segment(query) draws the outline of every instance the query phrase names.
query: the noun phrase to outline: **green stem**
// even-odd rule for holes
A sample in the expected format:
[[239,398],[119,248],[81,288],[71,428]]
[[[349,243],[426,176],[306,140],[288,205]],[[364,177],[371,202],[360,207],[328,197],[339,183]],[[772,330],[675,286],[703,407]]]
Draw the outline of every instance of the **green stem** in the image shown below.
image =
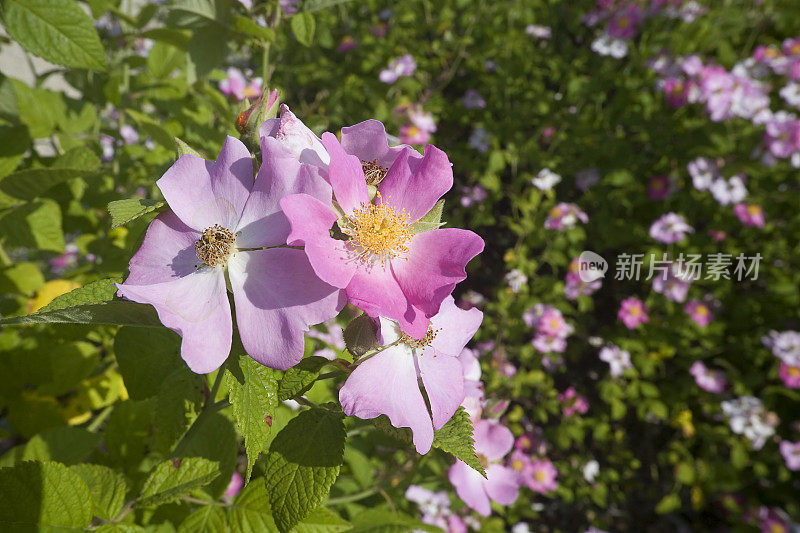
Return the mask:
[[328,499],[328,505],[339,505],[352,502],[361,500],[377,494],[379,489],[376,487],[359,492],[345,496],[333,498]]
[[387,349],[400,343],[401,339],[399,339],[389,344],[368,352],[367,352],[360,358],[356,358],[350,368],[353,369],[358,365],[362,363],[370,358]]
[[345,372],[341,370],[336,370],[323,374],[322,374],[317,377],[317,381],[322,380],[334,378],[345,374]]
[[169,458],[175,458],[180,457],[185,448],[192,439],[200,426],[202,425],[202,421],[218,411],[230,405],[229,400],[225,399],[204,407],[200,414],[194,421],[189,429],[184,435],[174,449]]
[[113,404],[103,409],[87,427],[87,430],[93,433],[95,433],[110,414],[113,409]]
[[225,368],[220,368],[217,372],[217,374],[208,397],[205,402],[204,409],[205,409],[212,403],[216,401],[216,397],[222,382],[225,372]]
[[298,402],[299,404],[307,406],[307,407],[318,408],[318,406],[313,402],[301,396],[299,396],[294,398],[294,400]]

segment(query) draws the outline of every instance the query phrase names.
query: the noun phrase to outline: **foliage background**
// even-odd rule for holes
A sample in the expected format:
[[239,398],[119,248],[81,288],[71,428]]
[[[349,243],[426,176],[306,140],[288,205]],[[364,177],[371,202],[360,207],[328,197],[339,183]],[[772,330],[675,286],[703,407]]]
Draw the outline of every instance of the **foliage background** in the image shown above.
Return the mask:
[[[222,95],[217,86],[229,64],[251,69],[266,78],[298,116],[318,134],[375,117],[395,133],[403,123],[394,108],[418,101],[437,118],[434,143],[449,153],[457,180],[444,208],[447,224],[476,230],[488,243],[455,295],[471,290],[486,296],[485,321],[475,339],[495,341],[494,355],[482,358],[487,397],[511,402],[503,418],[517,435],[535,423],[559,472],[559,489],[546,497],[523,490],[517,503],[484,520],[482,531],[503,531],[521,520],[542,531],[576,531],[593,524],[612,531],[748,529],[746,511],[762,506],[777,507],[799,517],[797,475],[786,469],[773,439],[757,452],[720,415],[719,398],[696,387],[687,369],[699,359],[724,369],[732,385],[728,395],[756,395],[781,418],[778,434],[795,441],[797,394],[778,380],[778,361],[759,340],[770,329],[798,329],[800,224],[797,173],[787,162],[768,168],[750,156],[763,131],[742,119],[712,124],[698,105],[672,109],[658,92],[647,60],[664,48],[677,55],[694,53],[729,67],[761,45],[800,35],[800,20],[792,1],[709,1],[708,12],[690,24],[658,17],[647,21],[623,60],[599,56],[589,48],[595,33],[580,21],[595,3],[587,0],[348,2],[305,0],[298,13],[275,24],[273,3],[258,2],[250,12],[237,2],[202,0],[141,4],[120,0],[80,1],[98,28],[100,53],[85,52],[42,71],[30,85],[0,63],[0,312],[5,318],[32,312],[68,289],[102,279],[121,279],[154,212],[112,230],[106,204],[133,195],[160,200],[154,182],[176,158],[175,136],[208,157],[214,157],[243,107]],[[3,467],[30,460],[107,466],[99,475],[46,463],[3,471],[2,493],[13,493],[21,479],[33,488],[29,500],[43,518],[57,506],[47,499],[47,484],[29,480],[98,475],[109,500],[98,516],[110,520],[151,480],[152,468],[166,460],[195,457],[197,472],[221,472],[211,483],[184,499],[134,509],[121,523],[162,530],[223,526],[242,531],[270,513],[247,503],[263,500],[262,485],[252,482],[232,506],[217,505],[234,469],[245,469],[230,407],[205,415],[193,440],[181,439],[201,411],[216,376],[202,379],[190,373],[177,355],[178,336],[162,329],[71,324],[3,328],[0,332],[0,430]],[[700,330],[677,305],[652,292],[648,283],[605,280],[601,291],[573,302],[563,296],[564,277],[571,259],[587,248],[607,257],[663,250],[646,233],[653,220],[666,211],[682,212],[697,230],[690,240],[671,252],[762,254],[761,274],[757,282],[709,281],[693,286],[693,295],[711,294],[722,305],[710,327]],[[327,511],[317,511],[307,531],[325,531],[391,523],[410,528],[418,509],[402,496],[409,483],[450,490],[445,474],[452,458],[438,451],[422,458],[365,423],[348,419],[348,443]],[[744,227],[731,212],[692,188],[685,164],[699,156],[724,158],[728,169],[747,173],[750,197],[768,212],[765,229]],[[546,371],[521,314],[538,301],[557,306],[575,327],[560,371]],[[597,335],[631,352],[634,369],[615,381],[588,340]],[[590,223],[564,232],[545,231],[544,220],[556,200],[579,203]],[[652,322],[631,332],[615,318],[621,300],[633,294],[645,300]],[[414,54],[418,71],[388,86],[377,75],[394,56]],[[118,144],[113,160],[101,161],[101,134],[117,139],[128,124],[153,143]],[[587,414],[564,418],[556,395],[571,385],[589,399]],[[678,191],[662,203],[645,194],[650,176],[675,175]],[[552,192],[537,191],[529,182],[545,166],[567,178]],[[275,401],[272,423],[264,448],[297,413]],[[594,166],[603,179],[585,194],[572,186],[576,172]],[[335,383],[320,380],[306,395],[317,404],[335,400]],[[462,187],[476,185],[489,191],[486,200],[466,208],[459,206]],[[519,293],[510,292],[502,276],[516,267],[531,279]],[[470,146],[469,137],[477,126],[489,132],[490,146],[484,154]],[[460,100],[469,88],[480,91],[488,105],[467,111]],[[66,269],[52,267],[68,243],[77,246],[77,260]],[[541,42],[524,33],[534,23],[552,27],[552,38]],[[591,458],[601,463],[596,482],[586,483],[580,469]],[[712,227],[729,233],[721,244],[706,235]],[[501,373],[502,359],[518,368],[513,378]],[[264,457],[255,464],[254,478],[264,477]],[[49,90],[62,75],[70,90]],[[349,37],[358,45],[344,52],[337,47]],[[5,0],[5,15],[24,0]],[[144,38],[154,41],[148,53],[141,52]],[[322,345],[309,339],[308,354]]]

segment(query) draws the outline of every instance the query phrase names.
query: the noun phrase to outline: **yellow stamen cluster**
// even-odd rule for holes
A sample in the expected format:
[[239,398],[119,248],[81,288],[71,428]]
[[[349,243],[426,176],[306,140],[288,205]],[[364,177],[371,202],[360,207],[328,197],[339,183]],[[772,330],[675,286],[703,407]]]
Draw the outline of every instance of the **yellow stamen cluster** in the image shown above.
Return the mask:
[[[368,202],[362,202],[360,208],[355,210],[351,216],[348,223],[344,224],[342,231],[351,238],[360,258],[368,262],[376,256],[380,257],[381,265],[385,265],[386,260],[397,257],[408,252],[410,242],[413,236],[409,223],[410,217],[404,210],[399,214],[387,203],[375,204]],[[377,201],[381,198],[378,192]]]
[[195,251],[198,258],[206,265],[212,267],[218,266],[226,263],[233,250],[235,240],[235,236],[232,231],[217,224],[204,230],[200,239],[195,242]]
[[416,349],[424,348],[430,345],[442,328],[435,329],[431,326],[429,326],[428,330],[424,336],[420,339],[414,338],[402,332],[400,338],[403,343]]
[[362,169],[363,169],[367,185],[371,185],[376,186],[384,179],[388,171],[388,170],[379,164],[377,159],[370,161],[361,161]]

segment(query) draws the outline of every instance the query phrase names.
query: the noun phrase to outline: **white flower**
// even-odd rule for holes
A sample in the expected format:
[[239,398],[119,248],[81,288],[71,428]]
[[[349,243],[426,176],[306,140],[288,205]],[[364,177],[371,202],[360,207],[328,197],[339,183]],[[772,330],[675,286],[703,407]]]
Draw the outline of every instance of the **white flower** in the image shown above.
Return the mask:
[[528,278],[523,272],[518,269],[513,269],[507,273],[504,279],[514,293],[518,293],[523,286],[528,282]]
[[721,177],[714,180],[709,189],[715,199],[723,206],[738,203],[744,200],[747,195],[747,190],[744,184],[744,181],[741,175],[736,175],[727,180]]
[[762,448],[767,439],[773,435],[778,422],[777,416],[773,413],[767,411],[762,403],[757,397],[745,396],[729,401],[722,401],[721,406],[723,412],[729,419],[729,425],[734,433],[744,435],[751,443],[754,449],[758,450]]
[[591,460],[585,464],[582,470],[583,478],[589,483],[593,483],[599,473],[599,463],[595,460]]
[[597,53],[604,56],[610,56],[619,59],[627,55],[628,50],[628,46],[625,40],[614,38],[607,34],[604,34],[591,44],[591,49]]
[[625,369],[632,368],[629,352],[613,345],[604,347],[600,350],[599,355],[600,359],[608,363],[610,367],[610,372],[613,377],[618,377],[623,373]]
[[720,176],[716,164],[707,158],[701,157],[690,162],[687,166],[688,171],[692,178],[695,189],[702,191],[709,189],[715,179]]
[[792,82],[783,87],[779,92],[780,96],[790,105],[800,107],[800,85],[796,82]]
[[550,190],[562,180],[561,176],[552,171],[548,168],[544,168],[538,172],[537,177],[532,179],[532,184],[542,191]]
[[527,34],[540,39],[550,39],[552,34],[551,28],[541,25],[531,24],[527,26],[525,30]]

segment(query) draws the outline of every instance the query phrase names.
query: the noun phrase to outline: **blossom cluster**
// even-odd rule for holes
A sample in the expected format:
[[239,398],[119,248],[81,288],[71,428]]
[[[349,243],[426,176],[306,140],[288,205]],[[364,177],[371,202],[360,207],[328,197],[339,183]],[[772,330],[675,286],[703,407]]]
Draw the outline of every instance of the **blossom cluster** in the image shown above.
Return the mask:
[[591,45],[592,50],[601,55],[621,58],[628,54],[628,41],[636,37],[643,22],[648,18],[659,16],[682,19],[685,23],[691,22],[706,11],[701,5],[694,1],[672,0],[652,0],[648,1],[622,0],[597,0],[595,9],[582,16],[584,24],[589,27],[602,27],[602,33]]
[[[130,276],[117,288],[122,297],[154,306],[162,323],[182,336],[181,355],[193,371],[204,374],[218,369],[230,353],[234,326],[228,293],[232,294],[238,333],[247,354],[264,366],[284,370],[298,363],[304,354],[304,335],[310,326],[332,320],[348,302],[359,308],[378,324],[381,348],[353,364],[339,397],[346,414],[369,419],[385,413],[396,427],[411,427],[418,452],[427,453],[433,441],[433,431],[444,426],[465,398],[463,372],[458,356],[480,326],[482,312],[457,308],[450,293],[466,276],[465,265],[483,249],[483,240],[471,231],[418,222],[430,212],[454,181],[448,155],[430,144],[422,154],[404,145],[390,146],[382,123],[372,120],[342,129],[341,140],[329,132],[319,138],[284,105],[280,117],[266,120],[259,129],[261,165],[254,177],[252,155],[241,141],[228,136],[216,161],[208,161],[194,155],[182,155],[157,183],[169,207],[150,224],[141,247],[130,261]],[[336,342],[342,333],[329,323],[327,335]],[[426,405],[417,380],[422,381],[431,410]]]

